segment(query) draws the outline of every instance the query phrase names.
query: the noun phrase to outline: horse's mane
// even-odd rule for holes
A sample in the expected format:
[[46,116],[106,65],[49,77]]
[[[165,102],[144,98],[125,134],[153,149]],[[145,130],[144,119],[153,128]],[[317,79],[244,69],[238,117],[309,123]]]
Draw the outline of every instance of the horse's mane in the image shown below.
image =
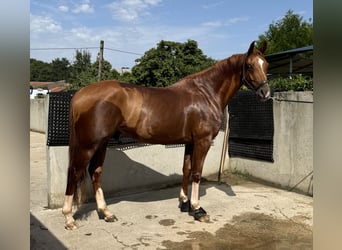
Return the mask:
[[237,64],[238,58],[242,55],[240,54],[235,54],[227,58],[221,60],[217,62],[213,65],[203,70],[189,75],[183,78],[184,79],[193,79],[200,78],[209,77],[209,78],[214,75],[223,73],[230,69],[232,70],[233,68],[237,66]]

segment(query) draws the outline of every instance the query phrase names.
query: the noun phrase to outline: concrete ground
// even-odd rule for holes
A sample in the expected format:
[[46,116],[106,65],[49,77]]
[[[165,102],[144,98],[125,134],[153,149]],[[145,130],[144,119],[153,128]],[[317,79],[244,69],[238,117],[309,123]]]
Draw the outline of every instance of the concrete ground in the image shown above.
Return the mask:
[[86,203],[75,215],[79,228],[74,231],[64,230],[64,219],[60,209],[46,209],[47,201],[46,162],[45,155],[45,134],[31,132],[30,190],[31,195],[30,200],[30,235],[31,249],[181,249],[312,249],[313,201],[312,197],[302,195],[253,182],[242,177],[225,172],[223,176],[221,185],[211,179],[201,183],[201,206],[210,214],[210,222],[204,223],[196,221],[186,213],[181,213],[178,207],[179,186],[146,192],[111,198],[107,198],[108,206],[115,214],[119,221],[112,223],[108,223],[98,217],[95,203]]

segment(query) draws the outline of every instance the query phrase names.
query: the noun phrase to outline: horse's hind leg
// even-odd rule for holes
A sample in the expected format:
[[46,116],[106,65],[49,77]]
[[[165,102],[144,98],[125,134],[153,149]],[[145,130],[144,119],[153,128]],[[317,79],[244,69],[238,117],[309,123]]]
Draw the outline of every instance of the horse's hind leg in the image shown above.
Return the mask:
[[102,180],[102,174],[104,159],[105,159],[106,149],[107,143],[103,143],[97,150],[92,158],[88,169],[92,182],[96,200],[98,212],[103,214],[104,216],[104,220],[107,222],[113,222],[117,220],[115,216],[107,207],[102,188],[102,183],[101,178]]
[[84,184],[85,172],[87,166],[88,166],[92,152],[88,150],[84,150],[78,149],[76,154],[75,150],[71,149],[69,157],[70,157],[69,164],[67,180],[67,184],[64,203],[62,208],[62,212],[65,217],[65,224],[66,229],[72,230],[78,228],[72,215],[72,208],[74,196],[77,189],[78,183]]

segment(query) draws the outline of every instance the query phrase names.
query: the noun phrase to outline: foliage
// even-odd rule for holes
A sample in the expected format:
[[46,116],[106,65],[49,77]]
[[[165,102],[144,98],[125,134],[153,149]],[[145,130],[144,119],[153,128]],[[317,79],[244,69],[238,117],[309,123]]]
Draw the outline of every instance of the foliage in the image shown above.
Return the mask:
[[265,39],[268,44],[265,54],[271,54],[279,52],[311,45],[313,44],[313,24],[310,18],[309,21],[304,21],[302,17],[297,14],[294,14],[292,10],[289,10],[281,20],[273,22],[269,26],[268,30],[263,34],[259,36],[259,40],[256,42],[259,47]]
[[216,60],[206,57],[198,47],[197,42],[193,40],[189,40],[183,43],[161,40],[157,45],[157,47],[149,50],[140,58],[135,61],[139,63],[131,69],[135,84],[147,86],[162,87],[167,86],[190,74],[197,72],[214,64]]
[[276,77],[269,80],[269,84],[271,89],[277,92],[282,91],[313,91],[313,78],[308,76],[305,76],[301,74],[298,74],[287,77]]
[[[71,84],[71,89],[78,89],[85,86],[97,81],[98,79],[98,69],[99,61],[97,60],[93,63],[91,63],[91,54],[87,51],[78,51],[77,49],[75,56],[75,60],[72,64],[65,58],[59,58],[55,59],[50,63],[43,62],[35,59],[30,59],[30,81],[58,81],[65,80],[66,82]],[[118,79],[122,78],[118,72],[112,68],[111,64],[107,61],[103,59],[102,65],[101,78],[102,80],[109,79]],[[126,74],[123,79],[130,79]]]
[[78,89],[85,86],[89,85],[91,83],[96,81],[96,74],[95,76],[94,71],[92,68],[91,60],[91,56],[90,52],[86,51],[82,51],[76,50],[75,60],[72,66],[72,68],[70,78],[70,82],[73,90],[74,89]]
[[50,81],[51,77],[51,69],[50,64],[45,62],[34,59],[30,59],[30,80],[33,81]]
[[133,73],[128,72],[124,72],[120,75],[119,75],[117,79],[123,82],[129,83],[133,83],[135,82],[134,77],[132,74]]
[[[104,60],[102,62],[101,79],[101,80],[112,79],[119,79],[120,77],[120,75],[118,71],[114,69],[112,69],[112,65],[108,61]],[[93,67],[91,67],[93,71],[92,74],[98,76],[99,60],[96,60],[92,66]]]
[[50,65],[51,68],[51,72],[50,81],[58,81],[63,80],[68,81],[69,79],[70,73],[72,68],[70,62],[65,58],[59,58],[52,60],[52,61]]

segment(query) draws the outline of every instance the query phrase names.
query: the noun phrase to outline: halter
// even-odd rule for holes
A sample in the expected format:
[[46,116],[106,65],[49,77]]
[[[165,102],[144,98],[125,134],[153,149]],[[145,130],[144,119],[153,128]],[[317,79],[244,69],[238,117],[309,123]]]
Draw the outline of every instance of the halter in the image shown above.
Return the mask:
[[[266,84],[268,84],[268,80],[266,80],[258,82],[254,80],[250,80],[252,81],[250,82],[246,79],[245,74],[246,61],[248,56],[247,53],[244,56],[244,60],[243,64],[242,75],[241,85],[243,85],[243,84],[248,88],[254,90],[256,92],[262,87]],[[258,84],[256,88],[251,82],[255,82]]]

